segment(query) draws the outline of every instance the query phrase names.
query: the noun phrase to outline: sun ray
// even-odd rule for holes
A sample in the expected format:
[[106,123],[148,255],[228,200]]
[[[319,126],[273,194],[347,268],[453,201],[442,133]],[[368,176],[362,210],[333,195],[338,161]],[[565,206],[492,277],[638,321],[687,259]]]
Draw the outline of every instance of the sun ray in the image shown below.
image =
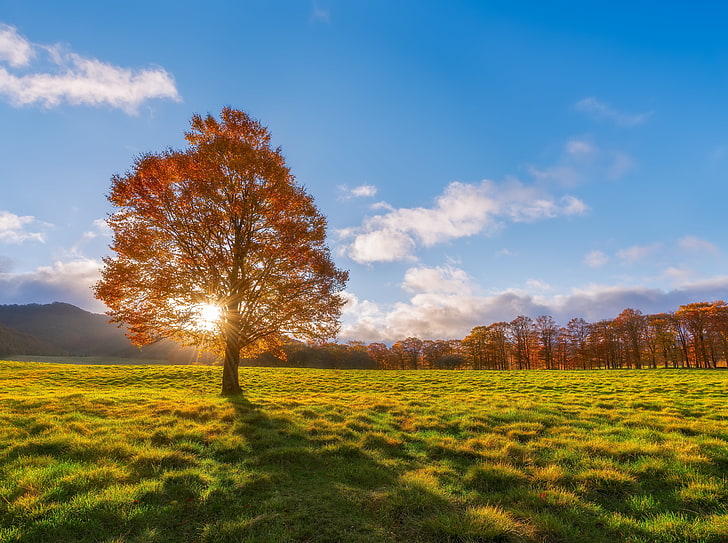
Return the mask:
[[219,326],[222,315],[222,309],[217,305],[210,302],[207,302],[194,305],[194,326],[205,332],[214,332]]

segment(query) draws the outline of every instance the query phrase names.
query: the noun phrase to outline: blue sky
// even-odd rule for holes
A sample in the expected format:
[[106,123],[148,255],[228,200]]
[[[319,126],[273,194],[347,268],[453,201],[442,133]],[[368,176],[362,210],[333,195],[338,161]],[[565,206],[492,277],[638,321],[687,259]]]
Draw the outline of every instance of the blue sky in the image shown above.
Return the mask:
[[462,338],[473,326],[525,315],[551,314],[563,325],[572,317],[611,318],[628,306],[649,313],[676,309],[681,303],[728,298],[728,244],[725,239],[728,192],[728,36],[724,28],[728,7],[721,3],[643,2],[578,3],[570,2],[275,1],[205,2],[52,2],[5,0],[0,10],[0,304],[66,301],[100,313],[104,309],[89,292],[110,239],[102,221],[110,209],[105,199],[112,174],[125,172],[139,153],[181,146],[192,113],[216,113],[225,105],[243,109],[269,127],[294,173],[329,219],[331,246],[339,266],[351,270],[341,340],[391,341],[413,335],[425,338]]

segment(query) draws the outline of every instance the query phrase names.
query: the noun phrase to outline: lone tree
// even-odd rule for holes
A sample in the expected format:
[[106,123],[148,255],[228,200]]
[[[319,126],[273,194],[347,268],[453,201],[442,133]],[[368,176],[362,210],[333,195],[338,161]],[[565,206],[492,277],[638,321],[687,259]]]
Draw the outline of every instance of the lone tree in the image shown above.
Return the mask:
[[106,220],[114,234],[111,248],[117,256],[105,258],[101,279],[94,287],[95,295],[107,305],[113,322],[126,325],[129,338],[139,346],[166,338],[224,353],[222,395],[240,394],[238,368],[241,354],[252,355],[267,350],[277,350],[286,336],[324,341],[337,333],[343,300],[339,294],[348,279],[348,273],[335,267],[326,244],[326,220],[304,189],[297,185],[279,149],[271,148],[269,131],[242,111],[225,107],[218,120],[211,116],[192,116],[190,131],[185,135],[189,148],[139,156],[129,173],[114,176],[108,200],[118,209]]

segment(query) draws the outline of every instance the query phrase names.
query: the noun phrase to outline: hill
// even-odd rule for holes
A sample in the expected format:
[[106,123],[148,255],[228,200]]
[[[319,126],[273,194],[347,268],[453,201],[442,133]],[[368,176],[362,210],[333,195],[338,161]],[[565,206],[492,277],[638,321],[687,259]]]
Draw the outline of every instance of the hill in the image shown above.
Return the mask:
[[60,347],[52,345],[31,335],[0,325],[0,356],[16,355],[64,356],[70,354]]
[[127,339],[122,328],[110,323],[107,316],[89,312],[68,303],[55,302],[50,304],[0,305],[0,353],[4,355],[66,355],[83,357],[92,356],[104,356],[116,358],[159,359],[177,363],[188,363],[194,361],[212,362],[213,357],[202,355],[195,349],[185,348],[171,341],[164,341],[139,349]]
[[108,322],[108,316],[90,313],[70,304],[57,302],[50,304],[6,305],[0,306],[0,324],[38,339],[65,351],[69,354],[75,356],[103,355],[114,356],[126,356],[133,355],[135,349],[124,335],[123,331]]

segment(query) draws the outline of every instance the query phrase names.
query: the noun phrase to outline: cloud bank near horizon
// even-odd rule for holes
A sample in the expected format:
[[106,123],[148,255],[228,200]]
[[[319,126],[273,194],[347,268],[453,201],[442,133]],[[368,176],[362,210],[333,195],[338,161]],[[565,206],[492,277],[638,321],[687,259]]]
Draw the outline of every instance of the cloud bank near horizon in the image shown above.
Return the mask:
[[681,305],[698,301],[712,301],[725,298],[728,291],[728,276],[720,276],[681,284],[669,290],[639,286],[592,285],[565,293],[542,293],[550,290],[538,281],[532,281],[523,289],[509,289],[496,293],[483,294],[464,270],[449,266],[439,267],[415,267],[407,270],[401,288],[410,294],[408,301],[385,305],[359,299],[355,294],[346,293],[347,304],[344,309],[343,324],[339,341],[354,340],[392,342],[412,336],[424,339],[462,339],[476,326],[512,320],[520,314],[535,318],[541,315],[552,315],[560,325],[566,325],[570,319],[580,317],[590,322],[613,318],[626,308],[638,309],[647,314],[674,311]]
[[[639,286],[591,285],[564,293],[555,292],[547,285],[535,280],[530,281],[522,288],[512,288],[493,293],[484,293],[464,270],[451,266],[414,266],[407,270],[400,286],[409,299],[391,304],[382,304],[360,298],[349,292],[343,293],[347,301],[343,314],[343,325],[337,340],[344,342],[350,340],[392,342],[411,336],[427,339],[463,339],[475,326],[513,320],[518,314],[535,318],[540,315],[552,315],[560,325],[565,325],[571,318],[580,317],[590,322],[613,318],[626,308],[636,308],[647,314],[672,311],[687,303],[725,299],[728,292],[728,275],[682,283],[670,289],[650,288]],[[94,298],[91,287],[100,277],[101,261],[89,258],[77,257],[66,261],[57,260],[50,266],[42,266],[30,272],[14,273],[0,269],[0,304],[51,303],[57,301],[70,303],[92,312],[103,313],[107,308]]]
[[79,257],[66,261],[57,260],[51,266],[41,266],[29,272],[16,273],[0,272],[0,304],[16,304],[64,302],[73,304],[86,310],[102,314],[106,309],[103,303],[95,299],[91,288],[100,278],[101,261],[83,257]]

